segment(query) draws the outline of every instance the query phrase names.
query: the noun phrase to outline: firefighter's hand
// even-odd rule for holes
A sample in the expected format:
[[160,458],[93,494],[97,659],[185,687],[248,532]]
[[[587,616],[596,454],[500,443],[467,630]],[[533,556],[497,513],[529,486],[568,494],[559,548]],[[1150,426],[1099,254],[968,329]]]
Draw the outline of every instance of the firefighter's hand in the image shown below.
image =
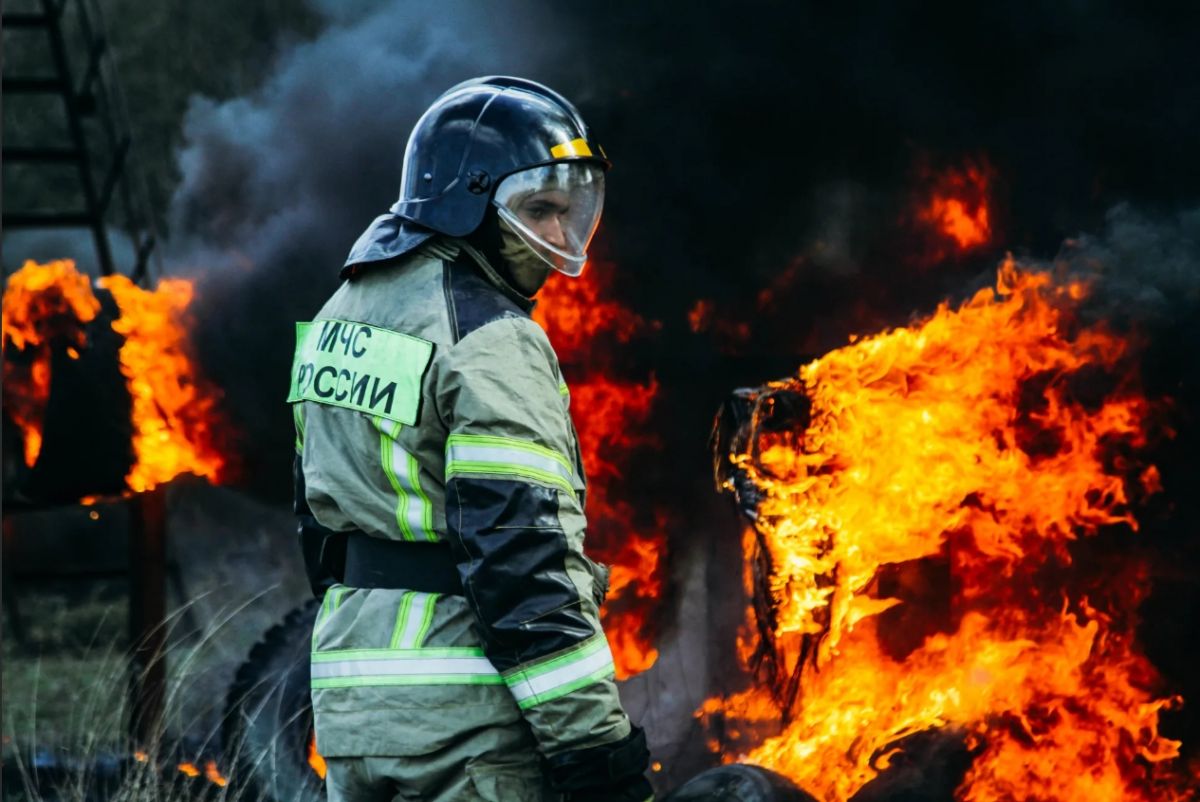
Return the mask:
[[653,799],[653,790],[644,775],[649,763],[649,755],[643,731],[635,725],[628,736],[620,741],[586,749],[570,751],[547,758],[547,772],[555,789],[563,794],[565,802],[646,802]]

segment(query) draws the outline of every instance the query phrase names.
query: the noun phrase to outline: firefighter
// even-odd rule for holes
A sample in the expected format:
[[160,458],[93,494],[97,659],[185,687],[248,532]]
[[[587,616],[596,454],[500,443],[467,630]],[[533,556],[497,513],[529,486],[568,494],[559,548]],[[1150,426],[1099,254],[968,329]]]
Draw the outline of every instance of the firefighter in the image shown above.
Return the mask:
[[290,395],[297,430],[296,503],[309,578],[322,601],[313,632],[311,679],[317,747],[327,762],[330,800],[619,801],[652,799],[645,737],[621,709],[611,655],[597,615],[607,587],[607,570],[584,555],[586,483],[566,383],[545,332],[530,318],[534,296],[552,270],[578,277],[600,216],[608,161],[571,103],[541,84],[517,78],[491,77],[467,81],[445,92],[420,118],[406,145],[400,198],[356,242],[342,271],[343,282],[312,322],[299,324]]

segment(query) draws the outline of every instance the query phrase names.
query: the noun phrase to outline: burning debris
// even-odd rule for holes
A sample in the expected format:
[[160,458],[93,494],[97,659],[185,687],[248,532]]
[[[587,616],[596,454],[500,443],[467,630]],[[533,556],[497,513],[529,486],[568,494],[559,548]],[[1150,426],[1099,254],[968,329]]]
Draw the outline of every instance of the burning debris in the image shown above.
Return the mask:
[[6,364],[4,407],[23,435],[23,455],[26,466],[33,467],[41,453],[44,411],[50,394],[50,345],[53,340],[62,343],[69,357],[76,360],[87,343],[83,326],[92,321],[100,310],[100,304],[91,289],[88,277],[77,272],[71,261],[57,261],[42,265],[28,263],[8,279],[3,296],[3,335],[0,343],[6,356],[10,347],[18,351],[30,353],[30,360]]
[[33,469],[42,451],[44,415],[54,382],[52,355],[61,348],[70,360],[80,360],[92,344],[88,327],[102,311],[98,289],[110,296],[117,306],[110,328],[122,338],[117,356],[131,402],[133,464],[124,478],[128,491],[145,492],[187,471],[217,482],[227,466],[217,444],[219,426],[215,409],[218,392],[198,375],[191,358],[184,316],[193,296],[191,281],[164,278],[153,292],[143,289],[122,275],[105,276],[92,283],[69,259],[42,264],[29,261],[8,279],[3,300],[3,344],[6,360],[4,406],[23,437],[25,466]]
[[665,509],[655,509],[649,522],[639,517],[637,507],[628,501],[627,480],[637,449],[655,446],[656,438],[645,429],[659,386],[652,376],[645,384],[615,376],[597,339],[628,344],[639,334],[655,327],[616,302],[604,298],[611,265],[593,263],[578,279],[552,278],[540,294],[534,318],[545,328],[561,360],[570,384],[569,390],[587,479],[588,554],[611,566],[609,596],[602,613],[619,680],[650,668],[658,657],[654,642],[657,609],[662,595],[667,513]]
[[939,235],[953,242],[960,253],[986,245],[992,239],[992,222],[989,207],[989,197],[993,171],[985,159],[978,162],[968,161],[962,168],[952,168],[930,177],[927,182],[930,186],[928,199],[920,205],[917,217]]
[[1167,694],[1137,640],[1138,607],[1149,591],[1149,564],[1128,545],[1138,537],[1137,508],[1160,489],[1158,470],[1148,455],[1153,442],[1169,436],[1158,407],[1140,388],[1138,339],[1086,321],[1079,311],[1091,290],[1087,280],[1022,269],[1010,257],[1002,264],[995,288],[981,290],[956,310],[945,303],[926,321],[858,340],[802,367],[797,377],[742,393],[717,425],[718,480],[754,522],[745,544],[755,605],[741,643],[743,659],[764,683],[735,697],[709,699],[701,714],[727,726],[722,752],[781,772],[826,802],[846,801],[905,753],[906,738],[934,729],[963,740],[973,759],[954,796],[962,800],[1194,800],[1179,744],[1159,733],[1159,714],[1182,700]]

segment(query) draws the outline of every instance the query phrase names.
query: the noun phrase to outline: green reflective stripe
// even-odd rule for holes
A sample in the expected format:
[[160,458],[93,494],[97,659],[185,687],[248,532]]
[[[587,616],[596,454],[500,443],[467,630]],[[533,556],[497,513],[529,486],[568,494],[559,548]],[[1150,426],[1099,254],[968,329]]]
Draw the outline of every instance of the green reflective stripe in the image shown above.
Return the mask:
[[[562,468],[567,478],[571,476],[571,463],[565,456],[551,449],[530,441],[493,435],[451,434],[447,439],[447,450],[448,454],[456,447],[495,449],[523,452],[557,462]],[[547,469],[556,472],[556,469]]]
[[432,506],[428,497],[421,488],[419,476],[419,465],[414,454],[408,454],[409,466],[408,475],[413,489],[420,501],[419,509],[421,514],[421,524],[425,534],[426,540],[436,542],[438,539],[433,529]]
[[431,624],[437,595],[412,591],[402,595],[390,644],[390,649],[415,649],[420,647]]
[[614,671],[612,656],[607,642],[601,633],[570,652],[539,664],[504,673],[504,679],[520,708],[525,709],[560,697],[612,675]]
[[447,675],[432,674],[428,675],[374,675],[313,679],[310,686],[314,690],[354,687],[404,686],[429,685],[503,685],[503,680],[497,675]]
[[385,473],[393,490],[397,495],[397,503],[395,517],[403,539],[411,541],[416,539],[407,524],[407,506],[408,498],[394,471],[391,455],[391,446],[394,441],[389,433],[387,425],[381,417],[375,417],[374,421],[380,433],[381,462]]
[[513,466],[501,466],[494,463],[455,463],[452,470],[448,464],[446,477],[448,481],[456,475],[496,475],[523,480],[527,480],[559,488],[573,496],[575,492],[571,484],[558,476],[530,469]]
[[400,659],[408,657],[445,657],[449,658],[466,657],[484,657],[485,653],[481,647],[434,647],[428,648],[402,650],[377,648],[353,649],[336,649],[313,651],[311,657],[313,662],[323,662],[343,660],[369,660],[395,658]]
[[594,654],[608,650],[608,643],[602,633],[593,636],[581,644],[553,658],[513,671],[514,675],[519,674],[527,678],[536,677],[587,658]]
[[439,594],[434,593],[432,594],[425,594],[425,608],[419,628],[414,639],[413,648],[421,648],[428,633],[431,626]]
[[499,436],[456,434],[448,436],[446,450],[446,481],[457,475],[494,475],[532,481],[560,488],[573,495],[571,463],[561,454],[532,442]]
[[331,602],[331,592],[327,590],[322,602],[318,615],[314,623],[314,636],[323,624],[325,620],[329,615]]
[[332,612],[338,608],[343,598],[350,589],[348,587],[340,585],[336,585],[328,589],[322,602],[322,606],[314,626],[314,637],[319,630],[324,624]]
[[407,424],[415,424],[420,403],[422,379],[432,355],[433,344],[420,338],[357,322],[332,319],[325,319],[307,323],[296,323],[296,346],[292,365],[288,402],[304,400],[345,408]]
[[427,496],[420,487],[419,474],[420,467],[416,457],[403,449],[397,442],[403,425],[389,422],[377,416],[373,421],[380,432],[381,459],[384,471],[393,490],[397,494],[396,521],[403,539],[410,541],[417,540],[419,534],[422,539],[435,542],[439,539],[433,530],[432,506]]
[[313,652],[310,669],[313,688],[383,685],[456,684],[502,684],[503,680],[480,649],[449,648],[445,649],[410,649],[344,650],[336,652]]
[[[422,650],[393,650],[391,656],[380,656],[367,659],[313,661],[310,668],[313,679],[326,679],[338,677],[425,676],[499,676],[486,657],[435,657],[421,654]],[[394,656],[405,651],[411,652],[401,656]]]
[[614,668],[610,662],[608,666],[596,669],[590,673],[571,681],[537,693],[531,696],[517,699],[518,707],[523,710],[560,698],[580,689],[584,688],[604,679],[614,677]]
[[393,631],[390,641],[390,649],[396,649],[399,647],[408,623],[409,613],[415,592],[407,592],[402,595],[400,604],[399,604]]
[[292,407],[296,434],[295,447],[297,453],[303,453],[305,430],[305,422],[302,404],[296,402]]
[[561,382],[558,388],[559,394],[562,396],[566,396],[569,394],[569,390],[568,386],[565,382]]
[[571,477],[570,469],[564,467],[557,461],[544,456],[526,451],[495,447],[487,447],[455,445],[449,451],[449,462],[456,464],[494,464],[508,468],[516,468],[533,470],[544,474],[557,476],[569,482]]

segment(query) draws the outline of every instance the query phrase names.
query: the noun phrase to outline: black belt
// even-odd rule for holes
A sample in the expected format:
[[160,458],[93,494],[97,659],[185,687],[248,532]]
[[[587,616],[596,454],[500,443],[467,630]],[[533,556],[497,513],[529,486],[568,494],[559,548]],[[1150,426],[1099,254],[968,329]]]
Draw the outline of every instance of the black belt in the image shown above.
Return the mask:
[[348,586],[358,588],[380,588],[403,589],[429,593],[464,595],[456,563],[447,544],[441,543],[403,541],[373,537],[362,532],[351,532],[348,536],[343,583]]

